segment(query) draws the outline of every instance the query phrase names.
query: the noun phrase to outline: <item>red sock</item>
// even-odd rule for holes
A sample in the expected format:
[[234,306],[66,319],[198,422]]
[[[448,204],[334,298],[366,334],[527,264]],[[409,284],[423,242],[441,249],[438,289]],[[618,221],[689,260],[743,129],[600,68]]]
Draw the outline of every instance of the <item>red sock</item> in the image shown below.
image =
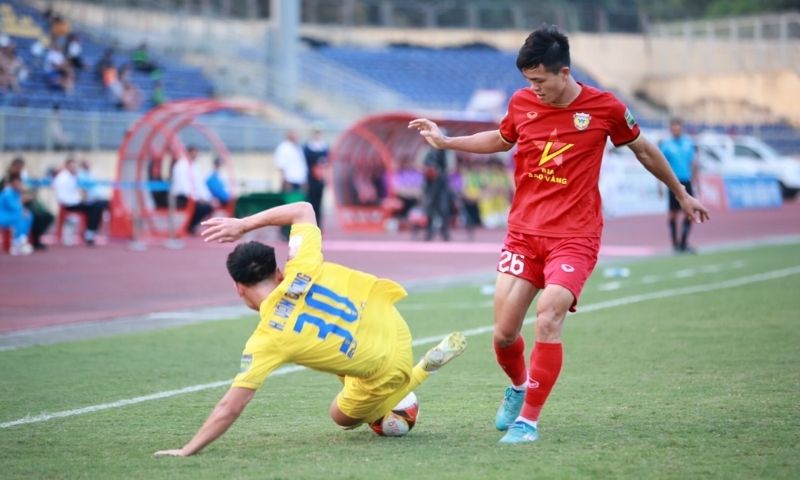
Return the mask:
[[531,354],[531,365],[524,405],[520,415],[525,418],[534,421],[538,421],[540,413],[559,375],[562,366],[563,352],[562,343],[547,343],[537,342]]
[[496,354],[497,362],[510,379],[513,385],[521,385],[525,383],[527,374],[524,355],[525,349],[524,337],[520,336],[511,344],[505,347],[500,346],[497,342],[494,342],[494,347]]

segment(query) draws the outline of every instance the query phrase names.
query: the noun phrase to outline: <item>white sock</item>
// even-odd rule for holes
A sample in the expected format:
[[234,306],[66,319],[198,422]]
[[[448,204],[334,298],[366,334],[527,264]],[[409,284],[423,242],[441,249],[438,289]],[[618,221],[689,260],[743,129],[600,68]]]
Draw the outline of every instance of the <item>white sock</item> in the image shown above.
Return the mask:
[[530,425],[534,427],[534,428],[538,428],[538,421],[534,421],[521,416],[518,416],[515,421],[520,421]]
[[528,383],[527,382],[527,381],[520,385],[512,385],[512,389],[513,389],[519,392],[521,391],[525,391],[526,388]]

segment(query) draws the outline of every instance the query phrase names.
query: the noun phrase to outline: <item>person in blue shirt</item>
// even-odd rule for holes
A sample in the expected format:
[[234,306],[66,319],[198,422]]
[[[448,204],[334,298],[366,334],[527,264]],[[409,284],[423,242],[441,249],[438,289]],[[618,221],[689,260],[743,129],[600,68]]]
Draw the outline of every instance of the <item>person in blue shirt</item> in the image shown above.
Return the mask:
[[[680,182],[686,189],[688,194],[694,196],[692,184],[697,184],[697,178],[699,171],[699,163],[697,157],[697,148],[691,138],[683,132],[683,124],[681,120],[673,117],[670,121],[670,130],[671,136],[659,142],[659,148],[668,161],[673,171]],[[687,244],[692,222],[683,214],[682,229],[679,233],[677,226],[678,218],[682,211],[681,207],[674,194],[669,190],[668,195],[669,208],[668,221],[673,248],[676,253],[694,253],[694,249]]]
[[220,169],[223,162],[220,157],[216,157],[213,162],[213,170],[206,181],[206,185],[214,199],[223,207],[227,207],[227,205],[230,200],[230,194],[227,188],[226,183],[223,178]]
[[10,253],[13,255],[29,255],[34,250],[27,239],[32,225],[32,215],[23,205],[24,184],[19,173],[13,173],[8,176],[5,186],[0,194],[0,227],[11,229],[13,238]]

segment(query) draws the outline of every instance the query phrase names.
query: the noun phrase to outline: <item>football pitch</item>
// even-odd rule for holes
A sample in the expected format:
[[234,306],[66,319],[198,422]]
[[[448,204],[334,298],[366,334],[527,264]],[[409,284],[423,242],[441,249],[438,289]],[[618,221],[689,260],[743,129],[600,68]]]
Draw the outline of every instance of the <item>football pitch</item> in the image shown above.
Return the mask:
[[[468,334],[469,350],[416,390],[422,410],[415,429],[404,439],[379,438],[366,427],[342,432],[327,416],[328,405],[340,386],[334,377],[303,369],[285,369],[268,379],[236,424],[226,434],[194,458],[152,458],[155,450],[181,447],[197,430],[238,370],[241,349],[257,322],[256,315],[136,334],[4,351],[0,352],[0,475],[4,478],[200,478],[362,479],[623,478],[800,478],[800,243],[646,260],[623,264],[631,271],[628,277],[605,278],[601,265],[585,288],[578,313],[566,318],[563,372],[540,421],[541,441],[527,446],[499,446],[493,418],[507,380],[495,363],[491,340],[491,299],[482,283],[466,283],[443,289],[419,289],[398,305],[414,333],[417,357],[452,329]],[[533,327],[528,324],[524,331],[530,348]]]

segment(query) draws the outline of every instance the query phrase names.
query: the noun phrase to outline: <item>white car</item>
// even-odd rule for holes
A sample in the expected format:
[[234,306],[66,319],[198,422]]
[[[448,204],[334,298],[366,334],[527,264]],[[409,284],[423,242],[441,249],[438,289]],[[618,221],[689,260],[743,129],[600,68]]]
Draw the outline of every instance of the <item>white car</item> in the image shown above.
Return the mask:
[[790,157],[782,156],[770,146],[756,137],[748,136],[731,136],[710,132],[704,132],[694,137],[699,150],[699,159],[704,172],[723,175],[740,176],[771,176],[778,180],[784,198],[794,198],[800,190],[800,162]]

